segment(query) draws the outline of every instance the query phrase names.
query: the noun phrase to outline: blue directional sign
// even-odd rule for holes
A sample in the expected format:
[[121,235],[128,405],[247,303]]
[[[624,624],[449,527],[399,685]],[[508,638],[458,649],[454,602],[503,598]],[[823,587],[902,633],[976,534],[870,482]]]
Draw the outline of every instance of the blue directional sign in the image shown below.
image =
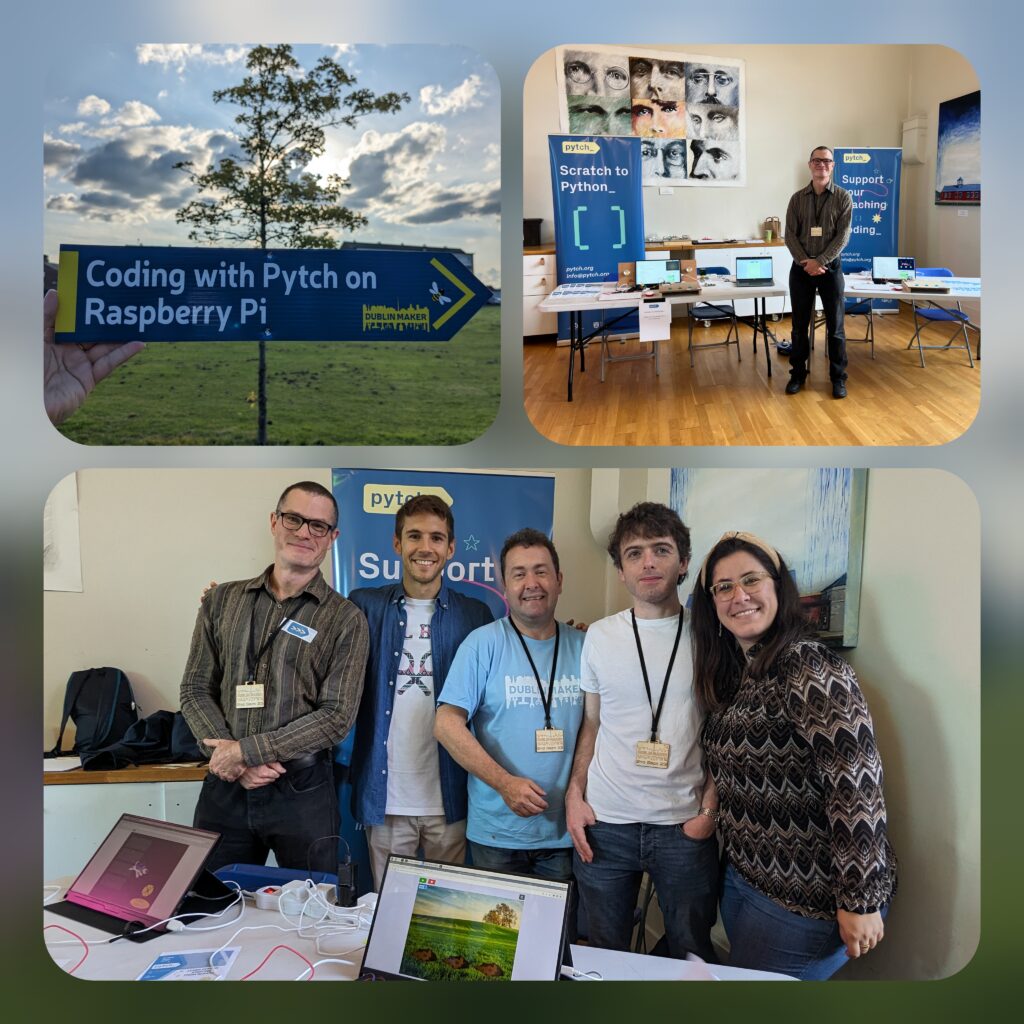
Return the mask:
[[369,250],[282,250],[61,245],[55,341],[75,343],[145,341],[449,341],[492,294],[454,255],[446,252]]

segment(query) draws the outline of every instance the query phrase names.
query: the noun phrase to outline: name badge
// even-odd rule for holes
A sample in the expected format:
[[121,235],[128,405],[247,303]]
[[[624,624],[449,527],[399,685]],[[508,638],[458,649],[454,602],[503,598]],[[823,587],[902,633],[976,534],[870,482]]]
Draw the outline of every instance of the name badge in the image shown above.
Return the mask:
[[663,769],[667,769],[669,765],[669,757],[670,745],[662,742],[640,741],[636,744],[636,765],[643,767],[649,767]]
[[810,232],[810,236],[815,238],[819,238],[823,236],[823,228],[820,226],[812,226]]
[[304,642],[309,643],[317,636],[318,631],[308,626],[290,619],[284,622],[281,627],[282,631],[298,638]]
[[235,705],[237,709],[256,709],[264,707],[264,684],[249,682],[235,686]]
[[536,730],[536,752],[540,753],[547,752],[564,752],[564,732],[560,729],[551,729],[544,728]]

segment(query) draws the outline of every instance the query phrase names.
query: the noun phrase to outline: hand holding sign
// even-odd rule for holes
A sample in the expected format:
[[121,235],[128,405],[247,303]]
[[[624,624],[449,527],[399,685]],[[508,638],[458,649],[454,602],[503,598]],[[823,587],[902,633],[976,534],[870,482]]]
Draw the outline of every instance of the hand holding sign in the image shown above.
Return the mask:
[[46,411],[51,422],[57,427],[78,410],[98,383],[108,376],[113,370],[146,347],[141,341],[118,344],[56,345],[54,338],[58,301],[56,291],[49,290],[44,297],[43,310],[44,383],[44,400]]

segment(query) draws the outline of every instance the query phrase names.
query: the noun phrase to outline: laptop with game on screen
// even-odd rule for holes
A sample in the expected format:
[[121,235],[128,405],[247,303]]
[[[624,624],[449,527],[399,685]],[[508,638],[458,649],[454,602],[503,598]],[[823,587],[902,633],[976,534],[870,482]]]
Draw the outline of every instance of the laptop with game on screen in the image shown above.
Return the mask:
[[[131,939],[137,931],[141,942],[167,930],[161,922],[178,915],[205,915],[221,909],[238,894],[203,869],[204,865],[221,837],[218,833],[123,813],[67,892],[64,902],[47,905],[47,910]],[[187,898],[194,895],[202,900],[201,904]]]
[[895,283],[902,283],[906,281],[914,281],[916,277],[916,268],[915,257],[879,257],[872,257],[872,280],[874,284]]
[[735,261],[735,285],[743,287],[770,287],[774,286],[772,257],[737,257]]
[[572,883],[495,872],[467,865],[456,865],[391,855],[383,878],[360,970],[360,980],[527,981],[558,980],[562,965]]

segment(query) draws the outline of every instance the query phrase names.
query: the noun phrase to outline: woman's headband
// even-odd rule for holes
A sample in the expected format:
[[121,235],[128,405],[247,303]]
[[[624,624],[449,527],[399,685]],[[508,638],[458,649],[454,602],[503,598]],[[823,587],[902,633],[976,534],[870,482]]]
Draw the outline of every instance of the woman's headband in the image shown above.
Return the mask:
[[757,548],[766,554],[777,571],[780,570],[781,561],[778,552],[766,542],[752,533],[741,531],[727,531],[718,540],[704,560],[700,572],[700,582],[702,587],[706,587],[706,571],[712,555],[721,543],[731,540],[737,540]]

